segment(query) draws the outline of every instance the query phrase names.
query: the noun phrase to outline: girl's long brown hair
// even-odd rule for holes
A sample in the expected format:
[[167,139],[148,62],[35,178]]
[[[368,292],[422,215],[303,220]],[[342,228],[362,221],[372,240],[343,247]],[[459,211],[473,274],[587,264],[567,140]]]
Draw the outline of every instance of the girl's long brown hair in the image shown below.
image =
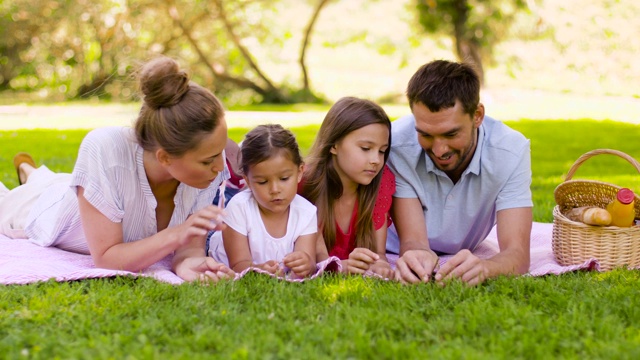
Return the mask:
[[[389,136],[388,143],[391,144],[391,123],[385,111],[378,105],[371,101],[352,97],[344,97],[334,104],[325,117],[309,154],[304,177],[305,181],[302,190],[302,195],[317,206],[318,211],[319,227],[323,234],[329,252],[336,242],[336,223],[333,209],[335,202],[343,195],[343,187],[335,166],[330,149],[351,132],[371,124],[381,124],[389,128]],[[364,186],[360,185],[357,190],[358,208],[358,215],[356,221],[356,247],[363,247],[377,252],[374,238],[373,211],[382,176],[382,169],[369,185]],[[384,159],[386,164],[390,150],[390,146],[385,150]]]

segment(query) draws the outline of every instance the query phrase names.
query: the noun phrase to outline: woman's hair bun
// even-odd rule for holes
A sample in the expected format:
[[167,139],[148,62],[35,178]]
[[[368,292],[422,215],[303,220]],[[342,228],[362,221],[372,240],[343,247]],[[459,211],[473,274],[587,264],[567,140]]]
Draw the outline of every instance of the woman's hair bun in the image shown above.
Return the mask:
[[177,104],[189,89],[189,78],[186,72],[181,69],[176,61],[167,57],[159,57],[146,63],[141,70],[140,75],[140,84],[141,90],[144,95],[144,102],[150,107],[154,109],[162,107],[169,107]]

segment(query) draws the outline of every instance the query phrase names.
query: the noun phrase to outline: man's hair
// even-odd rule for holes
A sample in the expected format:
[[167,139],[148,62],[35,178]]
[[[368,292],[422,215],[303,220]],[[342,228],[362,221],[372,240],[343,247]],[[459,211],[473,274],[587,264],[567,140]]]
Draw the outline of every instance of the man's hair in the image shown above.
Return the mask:
[[407,89],[407,96],[411,109],[415,103],[422,103],[432,112],[437,112],[454,106],[456,101],[459,100],[463,108],[464,112],[473,117],[479,103],[480,83],[478,76],[473,66],[467,63],[460,63],[442,60],[436,60],[421,66],[409,81]]

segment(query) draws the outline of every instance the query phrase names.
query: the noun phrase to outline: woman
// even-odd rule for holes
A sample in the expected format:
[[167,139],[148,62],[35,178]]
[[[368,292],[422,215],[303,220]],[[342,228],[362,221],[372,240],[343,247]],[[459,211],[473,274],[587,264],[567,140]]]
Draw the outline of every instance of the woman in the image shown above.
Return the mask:
[[84,139],[72,174],[55,174],[44,166],[35,170],[33,160],[25,153],[14,160],[22,185],[0,196],[0,213],[3,218],[3,234],[12,237],[27,237],[34,243],[82,253],[90,253],[97,267],[138,272],[174,252],[172,267],[177,275],[188,281],[199,279],[217,280],[231,275],[233,271],[204,255],[204,242],[207,231],[225,228],[219,219],[222,210],[211,204],[217,188],[228,176],[223,153],[227,140],[227,131],[222,104],[211,92],[191,81],[174,60],[162,56],[145,64],[140,73],[140,85],[144,101],[133,128],[112,127],[93,130]]

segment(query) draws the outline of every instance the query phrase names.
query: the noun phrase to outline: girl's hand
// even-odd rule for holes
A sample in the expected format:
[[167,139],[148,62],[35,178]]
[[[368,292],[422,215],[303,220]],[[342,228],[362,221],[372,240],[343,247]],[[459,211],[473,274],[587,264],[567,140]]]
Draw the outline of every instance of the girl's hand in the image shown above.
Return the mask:
[[216,262],[213,258],[205,256],[200,257],[190,257],[183,260],[175,269],[176,274],[184,280],[189,282],[193,281],[214,282],[224,279],[234,279],[235,274],[232,270],[222,263]]
[[279,263],[274,260],[270,260],[266,262],[261,264],[255,264],[253,267],[269,272],[269,273],[278,275],[280,268]]
[[349,273],[364,274],[374,263],[380,259],[380,256],[374,252],[366,248],[356,248],[349,254],[349,258],[347,261],[343,261],[343,266],[348,274]]
[[174,228],[177,233],[179,246],[185,245],[191,242],[195,238],[200,238],[206,235],[210,230],[222,230],[226,228],[226,224],[223,223],[224,210],[216,206],[210,205],[189,216],[187,220]]
[[290,269],[297,276],[301,278],[308,276],[315,272],[316,268],[316,264],[310,256],[306,252],[302,251],[295,251],[283,257],[283,264]]
[[391,269],[391,268],[390,264],[386,261],[382,259],[381,259],[377,261],[368,269],[374,273],[379,275],[386,279],[395,279],[395,271]]

